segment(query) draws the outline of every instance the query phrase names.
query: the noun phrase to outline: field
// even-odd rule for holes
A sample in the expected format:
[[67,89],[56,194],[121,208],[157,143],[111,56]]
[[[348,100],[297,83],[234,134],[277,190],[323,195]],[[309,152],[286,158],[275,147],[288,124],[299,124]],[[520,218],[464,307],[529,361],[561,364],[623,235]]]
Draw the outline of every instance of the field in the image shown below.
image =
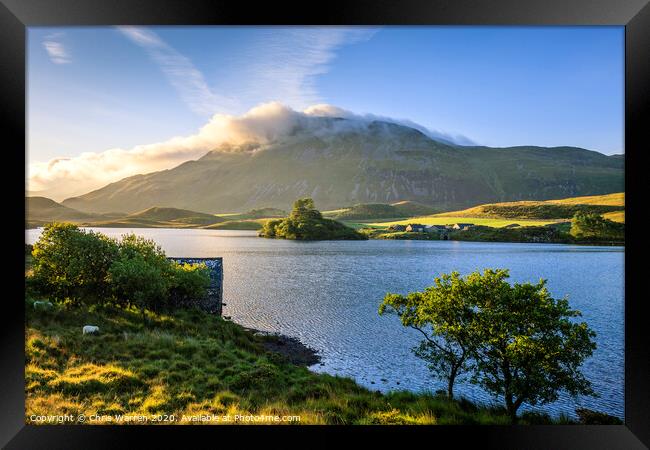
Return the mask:
[[577,211],[597,213],[610,220],[624,223],[624,193],[615,193],[606,195],[568,198],[558,200],[506,202],[480,205],[463,210],[446,212],[427,216],[413,217],[408,219],[373,221],[357,221],[349,225],[356,227],[364,227],[382,228],[395,224],[406,225],[410,223],[418,223],[428,225],[444,225],[458,223],[470,223],[498,228],[514,224],[525,226],[542,226],[570,220]]
[[[267,344],[278,338],[257,335],[227,320],[194,310],[183,310],[167,314],[148,312],[146,324],[138,311],[103,307],[80,307],[75,309],[57,305],[50,311],[35,311],[30,298],[26,302],[26,419],[33,414],[102,416],[129,415],[171,415],[176,423],[191,423],[190,417],[227,415],[300,416],[300,424],[508,424],[509,419],[503,408],[480,406],[464,400],[450,401],[438,395],[397,392],[384,395],[359,386],[351,379],[310,372],[307,368],[290,363],[281,355],[268,350]],[[543,414],[524,414],[521,423],[558,423]],[[100,326],[99,335],[82,335],[81,326],[90,323]],[[559,422],[569,422],[565,417]]]
[[604,205],[607,206],[625,206],[625,196],[624,191],[620,193],[616,193],[596,196],[589,196],[577,197],[547,201],[547,203],[574,204]]
[[493,227],[502,227],[516,223],[522,226],[541,226],[559,222],[562,220],[531,220],[509,219],[488,218],[484,217],[477,217],[445,215],[434,215],[432,216],[416,217],[408,219],[387,222],[357,223],[357,226],[379,227],[383,228],[395,224],[399,224],[406,225],[412,223],[417,223],[427,225],[442,225],[458,223],[472,223],[476,225],[483,225]]

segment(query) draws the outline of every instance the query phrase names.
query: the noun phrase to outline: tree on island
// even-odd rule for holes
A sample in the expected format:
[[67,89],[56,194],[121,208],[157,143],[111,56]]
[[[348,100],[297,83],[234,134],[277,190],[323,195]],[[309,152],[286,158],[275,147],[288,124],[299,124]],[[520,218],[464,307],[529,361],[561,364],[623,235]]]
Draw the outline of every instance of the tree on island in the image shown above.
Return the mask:
[[368,238],[364,235],[334,220],[323,218],[321,213],[315,207],[313,199],[309,198],[303,198],[295,201],[291,212],[287,218],[267,221],[260,232],[258,236],[270,238],[279,238],[295,240],[363,240]]
[[471,372],[470,381],[503,400],[513,423],[517,423],[517,410],[525,403],[533,406],[556,401],[561,390],[572,395],[595,395],[589,382],[580,371],[583,361],[591,355],[596,347],[593,339],[595,334],[584,322],[578,323],[572,320],[581,315],[579,311],[570,309],[568,299],[553,299],[546,288],[546,280],[541,280],[536,284],[527,283],[511,285],[506,281],[510,274],[504,269],[486,269],[483,273],[475,272],[462,279],[457,272],[437,278],[434,285],[421,293],[412,293],[405,297],[388,293],[380,307],[380,315],[389,306],[399,314],[403,324],[422,331],[426,337],[415,354],[429,362],[429,367],[436,376],[447,380],[449,397],[453,396],[453,383],[458,375],[467,370]]

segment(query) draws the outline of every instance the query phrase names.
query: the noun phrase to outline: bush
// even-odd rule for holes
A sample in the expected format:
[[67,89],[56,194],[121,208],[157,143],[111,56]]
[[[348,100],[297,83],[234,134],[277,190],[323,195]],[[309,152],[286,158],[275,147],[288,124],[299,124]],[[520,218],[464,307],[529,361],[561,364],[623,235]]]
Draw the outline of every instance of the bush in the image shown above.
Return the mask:
[[592,425],[622,425],[623,421],[616,417],[608,414],[583,408],[576,409],[576,413],[578,417],[581,424]]
[[208,268],[204,263],[198,264],[193,264],[172,262],[171,266],[170,277],[169,306],[173,308],[185,305],[188,301],[205,297],[207,292],[206,290],[210,283],[210,278]]
[[115,241],[103,235],[91,232],[84,232],[72,224],[53,223],[46,225],[40,238],[33,246],[33,284],[36,289],[49,295],[53,300],[60,301],[68,299],[77,304],[82,303],[96,303],[105,300],[110,294],[107,278],[109,269],[118,253],[118,247]]
[[162,308],[178,307],[189,300],[205,296],[209,282],[209,274],[205,264],[179,264],[167,259],[162,249],[155,242],[132,234],[124,236],[119,242],[98,233],[84,231],[72,224],[55,224],[46,226],[38,242],[33,246],[33,275],[26,284],[30,289],[48,296],[57,301],[70,300],[76,304],[101,303],[123,306],[136,306],[144,312],[145,309],[158,310]]
[[152,264],[139,254],[132,257],[121,255],[119,259],[113,263],[109,271],[109,278],[116,304],[123,306],[128,305],[133,305],[143,310],[146,308],[155,309],[157,300],[166,298],[168,285],[159,268]]
[[572,220],[570,234],[577,239],[592,240],[624,240],[625,229],[625,225],[604,218],[597,214],[577,212]]

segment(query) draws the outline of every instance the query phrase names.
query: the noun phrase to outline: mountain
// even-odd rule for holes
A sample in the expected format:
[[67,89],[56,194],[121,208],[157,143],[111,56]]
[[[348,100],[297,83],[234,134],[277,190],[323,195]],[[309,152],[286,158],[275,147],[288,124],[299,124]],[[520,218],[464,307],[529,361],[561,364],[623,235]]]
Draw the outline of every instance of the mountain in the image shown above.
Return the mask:
[[250,142],[240,145],[221,145],[195,161],[188,161],[172,169],[129,177],[84,195],[64,200],[63,205],[87,212],[105,212],[119,210],[130,213],[154,206],[173,207],[209,212],[241,212],[260,207],[288,208],[297,197],[312,197],[321,211],[361,203],[391,203],[405,200],[417,202],[442,210],[457,209],[483,203],[526,200],[536,200],[620,192],[624,190],[623,159],[575,147],[557,147],[549,148],[528,146],[500,148],[458,146],[438,141],[411,127],[377,120],[365,122],[331,117],[314,117],[308,126],[297,125],[283,135],[276,136],[264,143]]

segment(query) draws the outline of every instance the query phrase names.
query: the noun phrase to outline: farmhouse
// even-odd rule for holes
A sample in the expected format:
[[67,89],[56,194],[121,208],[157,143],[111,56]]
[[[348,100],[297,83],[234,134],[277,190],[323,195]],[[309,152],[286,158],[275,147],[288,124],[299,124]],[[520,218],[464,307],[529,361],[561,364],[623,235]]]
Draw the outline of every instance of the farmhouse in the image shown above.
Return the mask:
[[397,224],[393,224],[388,227],[388,230],[392,231],[401,232],[406,231],[406,227],[407,228],[405,225]]
[[452,226],[452,228],[455,230],[467,230],[475,226],[473,223],[457,223]]
[[429,225],[425,226],[425,232],[431,232],[444,233],[448,232],[448,227],[445,225]]
[[405,231],[410,232],[425,232],[425,226],[421,224],[410,224],[406,227]]

